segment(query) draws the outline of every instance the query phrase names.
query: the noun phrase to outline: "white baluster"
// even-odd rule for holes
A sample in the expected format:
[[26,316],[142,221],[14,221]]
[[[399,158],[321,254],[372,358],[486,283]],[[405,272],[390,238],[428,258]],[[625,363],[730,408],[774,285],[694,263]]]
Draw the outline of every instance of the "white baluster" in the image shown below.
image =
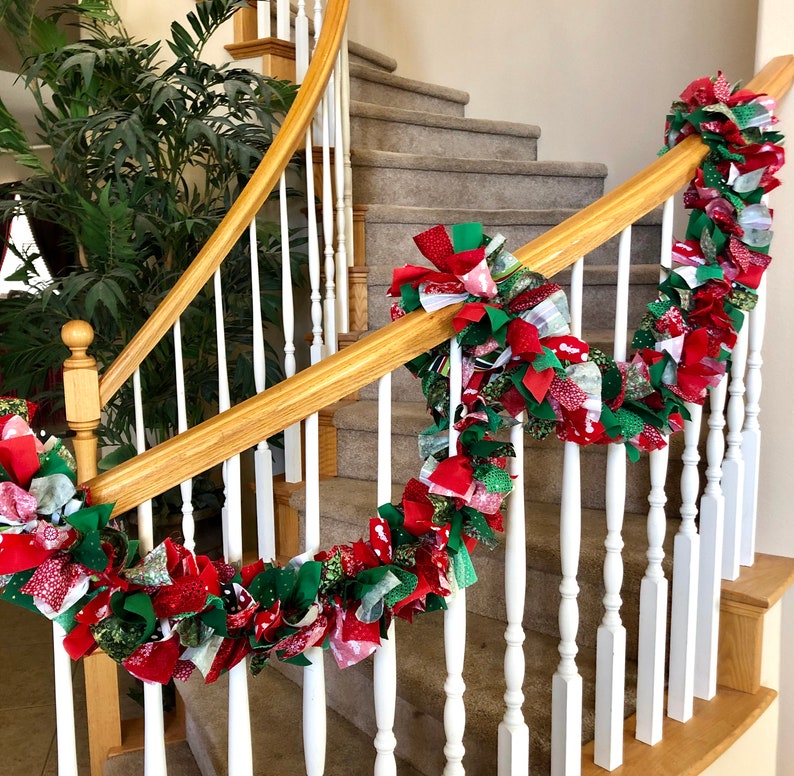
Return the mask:
[[[228,752],[229,772],[241,776],[253,776],[251,732],[246,663],[243,661],[229,671],[228,730]],[[236,455],[225,461],[223,467],[223,477],[225,489],[225,500],[223,510],[224,555],[227,562],[238,567],[242,561],[243,548],[241,494],[240,456]],[[221,413],[231,408],[227,364],[221,275],[219,268],[214,275],[215,312],[218,368],[218,408]]]
[[[322,776],[325,766],[326,738],[326,704],[323,653],[320,647],[312,647],[305,653],[311,664],[304,668],[303,685],[303,731],[304,753],[307,776]],[[320,549],[319,457],[319,422],[317,412],[305,419],[306,437],[306,505],[305,528],[305,548],[307,555],[312,556]]]
[[727,384],[727,374],[710,393],[709,432],[707,443],[707,455],[706,486],[700,502],[700,565],[698,595],[697,633],[694,695],[708,701],[716,695],[717,675],[717,650],[718,646],[724,516],[725,501],[720,484],[725,446],[723,431],[725,425],[724,412]]
[[[582,689],[582,679],[578,672],[575,659],[578,649],[576,642],[579,619],[577,598],[579,589],[576,579],[578,567],[581,535],[581,499],[580,448],[575,443],[565,442],[564,450],[560,523],[561,572],[559,621],[560,641],[558,648],[561,659],[552,681],[551,764],[551,776],[577,776],[581,771]],[[581,258],[572,266],[570,304],[572,334],[581,338],[582,320],[583,273],[584,264]]]
[[[460,776],[465,773],[463,762],[465,750],[463,743],[466,713],[464,700],[465,684],[462,674],[465,656],[466,624],[466,588],[458,588],[447,599],[447,609],[444,614],[444,640],[447,676],[444,686],[446,697],[444,712],[444,726],[446,737],[444,752],[446,760],[443,776]],[[454,337],[450,342],[450,362],[449,379],[450,389],[449,412],[450,421],[449,438],[449,455],[456,455],[458,433],[453,426],[455,412],[461,400],[462,371],[461,348]],[[449,574],[454,585],[454,573]]]
[[[626,461],[625,444],[609,444],[607,455],[606,498],[607,536],[605,542],[606,552],[603,573],[605,589],[604,604],[605,612],[597,633],[597,652],[594,763],[608,770],[614,770],[622,763],[623,749],[623,711],[624,707],[626,634],[620,615],[623,568],[622,554],[623,542],[621,534],[625,509],[626,483]],[[625,362],[628,325],[628,309],[631,231],[630,225],[620,234],[613,353],[616,362]]]
[[506,710],[498,729],[498,776],[529,776],[529,729],[525,721],[522,709],[524,698],[522,689],[525,673],[525,658],[523,648],[525,636],[522,624],[526,593],[526,538],[525,515],[523,424],[527,416],[523,413],[518,417],[519,423],[511,429],[511,442],[515,450],[515,457],[509,461],[509,472],[513,480],[513,490],[508,500],[505,527],[505,604],[507,621],[504,669],[506,690],[504,696]]
[[669,445],[653,451],[649,455],[651,489],[648,498],[650,506],[647,519],[648,549],[646,553],[648,564],[640,587],[640,611],[638,645],[638,660],[636,718],[636,739],[648,744],[656,744],[662,737],[664,710],[664,678],[667,618],[668,584],[662,564],[665,555],[663,546],[666,529],[665,505],[667,500],[665,492],[669,454]]
[[[164,722],[162,704],[162,685],[144,681],[143,685],[144,697],[144,776],[161,776],[167,772],[164,735]],[[146,450],[146,439],[140,373],[139,367],[133,374],[133,393],[135,412],[135,429],[136,451],[139,455]],[[149,553],[154,548],[154,537],[152,513],[152,504],[150,499],[137,507],[138,526],[138,536],[141,554]]]
[[349,332],[349,307],[347,229],[344,195],[345,183],[345,169],[343,141],[342,69],[342,57],[341,52],[337,60],[336,73],[333,80],[334,120],[334,158],[336,226],[336,253],[335,257],[336,289],[336,332]]
[[321,0],[315,0],[313,8],[314,39],[314,46],[316,47],[320,37],[323,21],[323,5]]
[[52,622],[53,637],[54,681],[56,712],[57,750],[58,776],[78,776],[72,677],[72,662],[63,645],[66,632],[58,623]]
[[[341,61],[341,66],[338,70],[337,77],[340,82],[341,91],[340,96],[341,108],[339,112],[341,117],[341,138],[343,150],[344,182],[344,198],[346,247],[347,259],[347,266],[352,266],[354,258],[353,202],[352,187],[352,168],[350,148],[350,88],[348,42],[348,33],[345,29],[340,53]],[[347,288],[347,282],[339,278],[336,286]],[[348,331],[350,325],[346,324],[342,331]]]
[[270,0],[259,0],[256,4],[257,16],[257,38],[261,39],[271,37],[271,5]]
[[[266,439],[257,444],[254,455],[257,519],[258,552],[260,558],[273,561],[276,557],[276,546],[273,485],[272,456]],[[249,227],[249,242],[252,294],[252,350],[255,387],[258,394],[266,389],[266,360],[261,305],[261,294],[256,227],[256,223],[253,219]]]
[[312,332],[312,343],[310,349],[310,357],[312,365],[318,362],[323,358],[322,298],[321,287],[319,241],[317,225],[317,217],[313,171],[313,157],[312,132],[310,128],[306,133],[305,149],[306,163],[307,212],[308,252]]
[[[176,381],[177,415],[177,428],[179,434],[187,430],[187,412],[181,328],[181,322],[178,318],[173,328]],[[184,539],[184,546],[192,552],[195,548],[195,523],[193,515],[194,511],[192,500],[192,478],[180,483],[180,494],[182,506],[182,532]]]
[[576,580],[578,568],[581,534],[581,486],[579,446],[572,442],[565,442],[564,449],[560,529],[562,580],[560,587],[561,600],[559,614],[560,643],[558,648],[561,658],[552,680],[552,713],[551,776],[577,776],[581,771],[582,688],[582,679],[578,671],[575,659],[578,649],[576,642],[579,620],[577,597],[580,589]]
[[[395,628],[393,621],[387,632],[387,637],[374,654],[374,697],[377,732],[373,743],[377,752],[373,776],[397,776],[395,755],[396,739],[393,731],[396,706],[396,688],[397,678]],[[378,380],[378,458],[377,505],[391,503],[392,476],[391,455],[391,399],[391,372]]]
[[291,17],[290,0],[277,0],[277,9],[276,30],[277,38],[284,40],[290,40],[290,29]]
[[[318,44],[322,29],[323,21],[323,9],[321,0],[315,0],[314,4],[313,13],[314,39],[312,51],[312,56]],[[323,130],[320,110],[315,113],[312,130],[314,141],[317,145],[322,145],[322,140]],[[333,72],[331,78],[327,86],[326,93],[332,93],[333,88],[331,84],[333,80]]]
[[[282,321],[285,344],[284,377],[292,377],[296,372],[296,366],[294,336],[295,320],[291,269],[289,227],[285,176],[282,174],[279,187],[282,266]],[[296,423],[284,430],[285,481],[291,483],[300,482],[302,478],[300,423]]]
[[322,203],[324,250],[325,296],[324,304],[325,324],[325,340],[327,355],[335,353],[337,349],[336,312],[336,299],[335,280],[336,272],[334,252],[334,204],[331,174],[330,134],[329,113],[333,92],[333,84],[330,84],[322,101],[322,130],[321,134],[323,167],[323,188]]
[[675,197],[670,197],[664,204],[663,209],[661,234],[660,275],[660,281],[665,280],[672,265],[672,255]]
[[673,590],[667,712],[670,717],[681,722],[691,719],[693,708],[694,676],[700,541],[695,522],[697,514],[697,500],[699,484],[698,463],[700,459],[698,444],[702,413],[702,406],[692,403],[685,404],[692,418],[684,423],[684,436],[683,469],[681,477],[681,523],[674,542]]
[[305,0],[299,0],[297,6],[297,12],[295,20],[295,39],[296,51],[295,55],[296,75],[296,83],[302,83],[308,70],[309,60],[309,36],[308,19],[305,8],[306,5]]
[[740,563],[748,567],[754,563],[758,496],[758,481],[760,469],[761,428],[757,419],[761,409],[759,404],[762,386],[762,369],[763,361],[761,352],[764,336],[766,313],[766,275],[764,275],[758,289],[758,301],[755,309],[746,316],[745,325],[749,323],[747,364],[745,420],[742,435],[742,454],[745,470],[745,477],[743,489],[743,512]]
[[[665,555],[663,547],[666,530],[665,504],[667,500],[665,492],[669,454],[669,445],[663,448],[649,453],[649,463],[651,488],[648,499],[650,505],[647,520],[648,549],[646,553],[648,564],[640,587],[640,612],[638,642],[638,660],[636,718],[636,738],[645,743],[653,745],[662,739],[664,708],[664,678],[667,620],[668,583],[661,563]],[[662,220],[660,258],[660,281],[665,280],[672,265],[673,224],[674,218],[674,197],[670,197],[664,204]]]
[[727,414],[727,448],[723,465],[722,488],[725,499],[724,539],[722,573],[724,579],[735,580],[739,575],[742,528],[742,511],[744,503],[744,463],[742,451],[742,427],[744,419],[744,395],[745,391],[744,376],[748,345],[748,333],[746,324],[739,333],[731,357],[731,370],[728,390],[729,396]]

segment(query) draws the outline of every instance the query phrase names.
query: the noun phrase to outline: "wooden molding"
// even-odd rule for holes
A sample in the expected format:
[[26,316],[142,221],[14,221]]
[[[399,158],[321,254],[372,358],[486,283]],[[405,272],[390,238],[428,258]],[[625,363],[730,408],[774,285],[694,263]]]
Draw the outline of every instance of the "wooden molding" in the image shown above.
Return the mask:
[[257,24],[257,12],[255,7],[250,6],[246,8],[241,8],[236,11],[233,17],[233,27],[234,43],[237,44],[257,38],[258,27]]
[[295,43],[275,38],[253,38],[235,42],[224,46],[235,60],[258,57],[262,56],[262,73],[272,78],[289,81],[293,83],[296,81],[295,56]]
[[[685,724],[666,717],[664,721],[663,740],[652,747],[635,739],[636,716],[629,717],[624,724],[624,764],[611,772],[612,776],[696,776],[709,766],[751,727],[777,696],[776,691],[762,687],[754,695],[724,688],[719,688],[717,696],[710,701],[694,700],[694,717]],[[606,772],[593,762],[594,743],[590,742],[583,747],[582,776],[603,776]]]
[[83,659],[85,682],[87,721],[91,776],[103,776],[105,762],[111,751],[115,751],[122,745],[122,735],[119,705],[118,680],[118,664],[101,651],[97,651]]
[[278,562],[283,565],[300,553],[299,541],[298,512],[290,506],[290,499],[292,493],[304,487],[304,482],[292,483],[287,483],[282,474],[274,479],[275,519],[277,555]]
[[361,267],[366,265],[365,245],[366,233],[366,214],[369,208],[365,205],[357,204],[353,206],[353,227],[354,249],[354,266]]
[[368,295],[367,284],[368,268],[364,266],[356,266],[348,267],[349,305],[349,326],[352,331],[365,331],[368,327]]
[[742,567],[740,577],[734,581],[726,581],[722,583],[718,656],[718,684],[747,693],[756,693],[761,685],[761,679],[764,615],[782,596],[794,581],[794,559],[757,553],[753,567]]

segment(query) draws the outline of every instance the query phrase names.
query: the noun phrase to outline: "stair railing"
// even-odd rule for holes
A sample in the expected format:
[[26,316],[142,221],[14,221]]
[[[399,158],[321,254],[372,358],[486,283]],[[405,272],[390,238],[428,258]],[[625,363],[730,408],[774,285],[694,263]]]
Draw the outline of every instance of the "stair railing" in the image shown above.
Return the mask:
[[[428,314],[412,313],[263,392],[232,407],[102,475],[83,477],[96,502],[115,502],[115,514],[130,509],[218,463],[222,463],[393,370],[452,335],[451,322],[456,306]],[[687,183],[708,149],[691,137],[616,190],[514,253],[526,266],[550,276],[575,262],[666,201]],[[283,166],[300,141],[303,130],[288,118],[284,125],[295,137],[274,145],[246,191],[187,273],[124,353],[103,375],[98,395],[107,400],[176,321],[196,292],[219,266],[223,255],[240,236],[280,174],[278,167],[263,169],[276,157]],[[566,454],[572,463],[564,471],[561,553],[563,568],[559,678],[566,689],[554,693],[552,774],[576,775],[581,767],[581,679],[576,672],[578,525],[581,506],[574,453]],[[666,591],[660,563],[663,505],[663,457],[654,455],[649,520],[648,578],[657,610],[654,623],[647,631],[655,651],[649,659],[641,642],[640,664],[653,672],[652,680],[645,681],[644,709],[637,709],[638,731],[642,714],[652,717],[650,738],[656,736],[663,686],[657,671],[663,663]],[[693,608],[697,600],[697,587],[687,584],[674,608],[671,650],[681,650],[669,677],[672,700],[668,713],[677,718],[688,717],[694,692],[691,663],[694,655],[685,642],[695,642]],[[509,604],[507,684],[511,691],[504,723],[511,735],[500,735],[500,773],[526,773],[522,751],[527,738],[520,717],[521,660],[515,659],[521,613],[514,600]],[[694,526],[698,429],[695,411],[686,436],[682,490],[682,518],[683,571],[674,571],[674,579],[697,580],[699,536]],[[463,773],[462,643],[459,633],[447,639],[448,684],[447,774]],[[610,511],[604,626],[612,652],[621,640],[619,535],[622,507],[619,496]],[[616,702],[622,709],[621,668],[612,659],[596,683],[608,688],[604,707],[610,709],[607,723],[596,722],[596,759],[609,769],[621,762],[619,737],[614,730],[623,723],[613,711]],[[747,87],[781,98],[794,80],[794,57],[780,57],[765,67]],[[393,773],[390,727],[395,693],[391,667],[384,672],[387,697],[380,693],[378,758],[385,762],[377,773]],[[515,549],[521,519],[513,519],[518,507],[511,507],[506,544]],[[305,530],[308,549],[319,546],[319,526],[314,515]],[[319,491],[319,468],[307,460],[307,490]],[[323,25],[344,19],[343,3],[330,3]],[[618,450],[610,477],[617,493],[622,477]],[[452,600],[449,619],[460,623],[466,611]],[[320,721],[315,700],[308,701],[306,718]],[[307,772],[322,773],[320,758],[311,756]],[[320,75],[311,80],[311,70],[306,80],[322,91]],[[615,338],[625,340],[625,325],[620,323]],[[331,65],[327,48],[323,60]],[[70,422],[81,422],[70,413]]]

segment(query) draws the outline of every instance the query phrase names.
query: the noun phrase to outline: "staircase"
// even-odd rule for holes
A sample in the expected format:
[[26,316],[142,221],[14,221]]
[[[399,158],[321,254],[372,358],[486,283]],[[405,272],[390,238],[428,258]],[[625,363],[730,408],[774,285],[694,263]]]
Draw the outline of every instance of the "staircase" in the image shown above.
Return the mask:
[[[468,97],[464,92],[398,77],[393,60],[351,43],[351,131],[355,202],[366,206],[366,259],[368,271],[368,329],[372,331],[388,323],[390,300],[385,296],[394,266],[423,262],[411,237],[436,224],[482,220],[487,234],[504,233],[511,247],[521,246],[601,195],[606,169],[600,164],[537,161],[538,127],[463,117]],[[525,715],[530,728],[532,774],[549,773],[551,677],[558,663],[559,507],[562,446],[555,438],[540,442],[526,441],[528,488],[534,500],[527,504],[527,567]],[[474,558],[480,580],[468,592],[468,641],[464,677],[467,684],[466,772],[490,775],[495,762],[497,728],[503,714],[504,549],[480,549]],[[399,774],[438,774],[444,769],[444,666],[442,617],[433,615],[397,627],[399,674],[396,728]],[[361,390],[359,401],[328,409],[337,446],[336,477],[321,483],[323,547],[357,538],[376,507],[377,389],[373,384]],[[585,684],[584,742],[592,738],[596,630],[603,612],[604,477],[606,448],[583,449],[583,516],[578,666]],[[304,774],[299,730],[301,668],[280,664],[250,682],[256,773]],[[326,677],[329,711],[327,775],[371,773],[374,733],[372,660],[340,672],[328,658]],[[226,773],[226,725],[223,681],[208,688],[195,678],[180,688],[186,703],[188,741],[204,776]],[[415,435],[429,423],[418,381],[402,368],[393,375],[393,474],[395,499],[420,467]],[[610,350],[616,247],[614,239],[590,255],[586,269],[586,340]],[[634,228],[631,327],[635,327],[658,282],[659,216],[653,213]],[[627,548],[645,548],[648,478],[646,460],[632,467],[624,532]],[[647,563],[643,549],[625,551],[624,610],[627,623],[637,623],[639,582]],[[633,712],[635,678],[628,669],[626,715]],[[303,517],[304,492],[293,492],[289,505]],[[637,633],[629,631],[627,653],[636,657]]]

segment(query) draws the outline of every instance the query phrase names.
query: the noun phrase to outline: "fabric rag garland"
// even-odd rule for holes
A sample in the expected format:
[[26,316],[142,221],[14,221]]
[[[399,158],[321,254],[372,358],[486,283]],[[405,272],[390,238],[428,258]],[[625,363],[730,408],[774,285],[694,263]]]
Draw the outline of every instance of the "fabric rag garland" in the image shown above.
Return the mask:
[[414,239],[435,268],[407,266],[395,271],[393,317],[420,307],[429,310],[464,301],[453,323],[463,351],[463,399],[452,422],[459,433],[455,454],[448,454],[448,345],[440,346],[407,365],[421,378],[434,423],[418,439],[423,468],[406,486],[400,503],[383,505],[369,523],[369,537],[278,566],[260,560],[241,569],[194,554],[169,539],[141,558],[136,543],[110,524],[111,505],[95,505],[75,487],[75,462],[57,439],[41,444],[27,425],[35,408],[21,399],[0,400],[0,597],[56,620],[66,630],[65,648],[75,660],[99,647],[142,680],[162,683],[188,677],[197,667],[209,683],[247,657],[255,674],[272,658],[305,665],[307,648],[328,647],[342,668],[373,654],[394,616],[410,621],[416,613],[445,608],[445,597],[477,580],[469,554],[478,542],[493,547],[502,525],[501,505],[513,486],[506,465],[514,450],[496,435],[527,411],[526,431],[540,439],[551,434],[580,444],[624,442],[630,457],[661,447],[687,416],[685,402],[701,402],[723,374],[745,312],[754,308],[761,275],[769,263],[771,213],[761,199],[779,183],[774,176],[784,162],[779,133],[773,132],[772,100],[730,87],[721,75],[692,83],[673,106],[666,128],[667,148],[697,131],[711,150],[683,198],[691,213],[686,238],[673,246],[674,269],[660,286],[634,338],[635,356],[622,364],[570,334],[567,298],[559,286],[522,266],[504,247],[504,237],[485,238],[478,223],[453,226],[451,239],[440,225]]
[[[779,133],[772,131],[774,100],[730,87],[720,72],[716,79],[703,78],[691,84],[674,104],[666,126],[664,152],[692,133],[699,133],[711,150],[684,195],[684,204],[691,212],[685,240],[673,244],[674,268],[659,286],[657,299],[650,303],[633,341],[634,356],[622,363],[570,334],[568,301],[560,285],[524,267],[504,247],[504,237],[484,238],[479,223],[453,226],[451,239],[440,225],[416,237],[417,248],[436,267],[406,266],[395,271],[390,295],[400,297],[392,306],[392,319],[421,307],[429,311],[454,303],[465,303],[452,322],[463,350],[463,399],[459,424],[462,429],[473,414],[493,413],[514,418],[527,411],[526,432],[539,439],[555,432],[560,439],[584,445],[624,442],[630,459],[664,446],[670,433],[680,430],[688,416],[686,402],[702,404],[709,389],[721,381],[746,312],[754,308],[762,274],[770,262],[771,214],[762,197],[780,184],[775,175],[785,161]],[[449,344],[445,343],[407,365],[421,380],[438,429],[447,426]]]

